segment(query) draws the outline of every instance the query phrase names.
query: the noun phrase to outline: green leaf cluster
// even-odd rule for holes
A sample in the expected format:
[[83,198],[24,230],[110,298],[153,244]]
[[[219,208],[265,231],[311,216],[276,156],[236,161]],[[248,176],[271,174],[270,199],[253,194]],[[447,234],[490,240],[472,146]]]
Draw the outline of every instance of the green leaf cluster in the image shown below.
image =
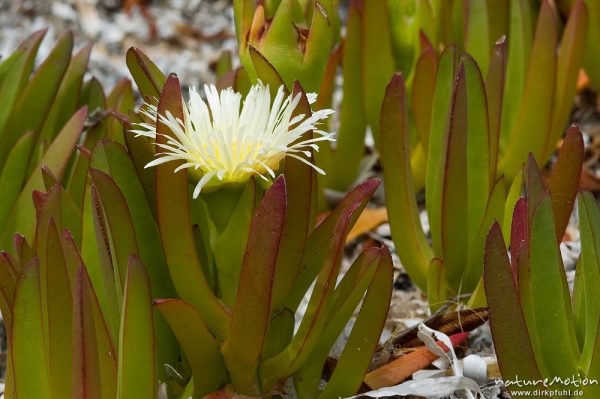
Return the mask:
[[[535,160],[531,155],[525,169],[525,195],[518,200],[514,208],[510,238],[510,260],[500,226],[495,222],[486,239],[484,278],[490,313],[491,328],[500,369],[504,378],[539,381],[537,385],[526,387],[531,390],[542,388],[542,379],[562,377],[563,383],[553,385],[553,389],[572,387],[565,379],[596,380],[600,379],[598,357],[600,353],[599,334],[600,310],[598,306],[597,289],[600,263],[598,257],[600,222],[600,210],[593,196],[585,191],[579,194],[577,205],[582,246],[577,268],[572,299],[569,290],[559,247],[576,197],[584,144],[578,132],[572,130],[567,137],[553,175],[545,185]],[[585,396],[599,395],[598,385],[588,383],[581,386]]]

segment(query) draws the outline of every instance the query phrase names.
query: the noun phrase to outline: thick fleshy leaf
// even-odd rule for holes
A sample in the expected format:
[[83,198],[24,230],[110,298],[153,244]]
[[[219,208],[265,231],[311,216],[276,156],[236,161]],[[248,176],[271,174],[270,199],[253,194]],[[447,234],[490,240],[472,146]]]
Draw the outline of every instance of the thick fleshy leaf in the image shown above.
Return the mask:
[[414,189],[410,164],[410,142],[408,128],[407,107],[404,83],[401,75],[394,75],[387,88],[381,112],[381,155],[386,183],[384,187],[387,200],[390,222],[394,239],[397,244],[398,252],[403,264],[417,285],[423,288],[427,286],[426,279],[428,266],[433,254],[422,228],[419,216]]
[[71,153],[78,140],[82,130],[87,113],[87,109],[84,107],[74,114],[69,121],[63,128],[46,152],[41,161],[39,166],[30,177],[26,184],[13,208],[7,221],[2,230],[0,238],[0,247],[8,247],[7,243],[9,242],[14,232],[18,232],[27,237],[31,237],[33,234],[35,215],[33,204],[30,199],[31,193],[35,190],[40,190],[44,188],[41,166],[44,165],[50,169],[57,178],[61,178],[67,165]]
[[584,0],[589,12],[589,22],[584,60],[585,70],[595,88],[600,87],[600,54],[595,50],[595,45],[600,39],[600,26],[595,22],[600,20],[600,3],[593,0]]
[[137,256],[131,256],[128,264],[119,338],[119,352],[117,392],[117,399],[151,398],[155,396],[158,388],[156,378],[157,370],[150,285],[148,276],[143,265]]
[[[412,106],[415,126],[420,142],[426,151],[428,150],[429,142],[430,126],[432,118],[432,110],[438,61],[435,50],[421,33],[422,38],[421,42],[426,44],[421,54],[417,61],[414,72],[412,83]],[[384,99],[384,107],[385,105],[385,97]]]
[[549,192],[544,184],[541,172],[534,157],[530,154],[524,169],[525,190],[527,203],[527,220],[531,221],[540,203]]
[[130,256],[139,254],[135,231],[130,212],[123,195],[114,181],[110,176],[101,171],[94,169],[90,169],[90,174],[91,178],[93,202],[101,211],[107,231],[105,232],[110,248],[112,267],[115,272],[115,277],[120,280],[115,282],[118,288],[124,287],[126,274]]
[[129,156],[133,162],[149,204],[152,211],[155,212],[156,208],[156,172],[155,168],[145,168],[145,166],[154,159],[155,153],[155,147],[150,140],[146,140],[141,137],[136,137],[128,131],[132,128],[130,124],[126,124],[125,142]]
[[232,315],[231,324],[228,335],[222,346],[221,350],[236,391],[248,395],[261,394],[261,385],[257,379],[257,373],[270,318],[272,287],[282,231],[284,227],[287,202],[286,197],[285,181],[283,177],[279,177],[265,194],[255,214],[251,225],[242,266],[238,291]]
[[[594,350],[590,368],[587,371],[587,379],[599,381],[600,379],[600,334],[596,334],[596,339],[594,345]],[[591,383],[583,387],[583,393],[582,397],[597,397],[600,393],[600,384]],[[597,325],[593,326],[596,330],[600,330],[600,319]]]
[[[309,92],[316,92],[319,88],[321,84],[331,50],[335,42],[334,35],[339,36],[339,16],[332,1],[326,1],[310,3],[314,5],[312,15],[312,19],[304,53],[302,75],[299,79]],[[326,8],[330,8],[328,12]]]
[[[503,158],[500,165],[500,169],[510,181],[516,175],[526,155],[531,151],[537,158],[542,159],[546,138],[551,134],[552,128],[551,124],[555,93],[556,79],[557,16],[556,12],[550,2],[546,0],[542,4],[537,25],[535,39],[531,53],[531,57],[524,86],[522,100],[518,102],[518,97],[511,97],[507,86],[506,98],[512,100],[505,102],[504,115],[511,110],[508,104],[520,104],[512,111],[516,114],[506,145]],[[511,53],[509,55],[509,64],[507,74],[507,85],[510,80]],[[512,40],[509,45],[515,44]],[[539,134],[530,134],[535,131]],[[502,126],[503,130],[505,125],[504,121]]]
[[124,136],[126,133],[124,130],[122,118],[115,113],[125,114],[131,111],[135,106],[135,99],[131,83],[128,79],[122,79],[117,83],[113,89],[108,95],[106,99],[106,104],[108,108],[113,110],[114,114],[109,114],[105,120],[106,126],[106,137],[125,145],[125,140]]
[[110,246],[111,244],[103,209],[96,189],[92,187],[91,176],[88,180],[83,213],[83,221],[82,225],[83,237],[81,246],[82,256],[101,309],[103,317],[106,321],[113,341],[118,342],[118,335],[123,294],[122,281],[118,270],[113,269],[116,262],[112,258]]
[[[441,232],[442,204],[442,187],[443,173],[446,156],[445,152],[447,147],[444,133],[448,130],[448,113],[452,100],[453,88],[457,59],[455,47],[450,46],[443,51],[438,62],[435,89],[432,106],[427,163],[426,191],[427,199],[427,213],[432,232]],[[431,238],[435,254],[441,255],[441,243],[438,235]]]
[[382,1],[361,0],[358,5],[361,12],[361,37],[362,57],[361,61],[364,103],[366,118],[374,133],[375,143],[379,142],[379,136],[380,113],[383,100],[384,92],[390,78],[396,70],[391,41],[389,16],[386,2]]
[[5,252],[0,252],[0,309],[6,329],[8,337],[10,337],[12,326],[13,312],[13,308],[17,279],[17,272],[16,267],[12,264],[17,261]]
[[38,138],[38,145],[45,141],[52,141],[56,135],[77,109],[84,76],[87,68],[92,46],[90,42],[75,54],[72,58],[63,78],[50,109]]
[[488,198],[484,214],[477,233],[469,249],[469,263],[464,273],[462,289],[468,292],[474,290],[481,279],[483,268],[484,251],[486,238],[490,228],[494,222],[503,220],[506,196],[505,189],[505,179],[502,177],[497,179]]
[[290,290],[285,302],[285,307],[295,310],[311,285],[321,270],[324,263],[331,252],[331,241],[333,237],[338,235],[337,228],[339,228],[341,221],[350,216],[348,223],[348,233],[356,221],[356,220],[379,185],[380,181],[376,179],[371,179],[366,182],[361,184],[348,193],[325,220],[320,223],[310,235],[307,242],[302,262],[302,267]]
[[[79,209],[83,209],[84,197],[86,189],[86,185],[88,176],[88,170],[92,151],[100,139],[105,136],[106,128],[106,118],[98,119],[92,127],[88,128],[82,143],[78,146],[78,150],[74,155],[74,162],[71,168],[69,178],[64,180],[67,182],[66,187],[70,197]],[[99,100],[98,108],[88,108],[92,112],[96,109],[106,108],[105,100],[102,93],[102,97]]]
[[360,202],[343,209],[339,216],[334,219],[336,223],[327,242],[327,247],[323,249],[324,255],[316,258],[322,260],[318,265],[319,272],[305,313],[298,330],[285,350],[263,362],[260,373],[264,380],[263,388],[268,389],[281,379],[294,373],[305,363],[317,343],[328,316],[326,309],[332,294],[338,274],[344,247],[345,239],[350,227],[350,221],[357,209],[361,207]]
[[337,138],[337,145],[330,165],[336,165],[327,170],[327,178],[328,187],[337,190],[346,190],[356,179],[359,172],[359,166],[364,154],[364,144],[366,128],[366,118],[363,101],[363,82],[361,74],[361,22],[357,4],[355,1],[349,6],[346,27],[346,35],[344,43],[342,59],[343,71],[343,92],[348,94],[343,97],[339,114],[340,120]]
[[585,192],[580,195],[578,203],[579,221],[582,248],[577,271],[579,275],[577,279],[577,284],[583,283],[580,288],[584,297],[583,303],[585,315],[584,317],[585,323],[583,346],[582,354],[579,365],[584,370],[589,370],[595,349],[598,332],[596,322],[599,318],[600,314],[600,304],[596,288],[600,282],[600,231],[598,231],[600,224],[600,213],[596,199],[589,193]]
[[464,22],[464,49],[475,58],[479,66],[484,73],[488,70],[490,55],[490,40],[488,8],[487,2],[476,0],[467,0],[464,4],[465,9]]
[[3,194],[0,203],[0,225],[4,221],[12,208],[20,193],[23,185],[27,177],[27,165],[32,148],[34,139],[32,132],[28,132],[19,139],[9,153],[7,157],[5,165],[0,175],[0,190]]
[[572,126],[567,133],[552,172],[548,186],[552,200],[557,242],[561,242],[570,218],[579,186],[579,182],[581,175],[584,156],[584,146],[583,137],[577,126]]
[[432,258],[428,266],[427,273],[427,284],[426,288],[428,297],[428,301],[431,311],[434,312],[444,305],[448,297],[448,289],[445,278],[446,278],[446,274],[443,260],[438,258]]
[[422,8],[427,6],[421,6],[420,2],[416,1],[411,1],[407,2],[400,0],[392,0],[388,2],[388,12],[390,23],[390,31],[392,38],[392,43],[397,69],[406,76],[410,76],[411,71],[419,57],[419,41],[420,25],[422,22],[419,17]]
[[[35,58],[40,44],[47,30],[41,30],[33,33],[19,46],[15,53],[16,56],[9,65],[7,60],[2,63],[3,74],[5,77],[0,84],[0,96],[3,100],[3,105],[0,109],[0,131],[2,131],[23,90],[27,84],[34,65]],[[4,70],[5,65],[9,66]],[[7,146],[9,151],[11,146]]]
[[324,327],[318,342],[310,356],[303,366],[295,373],[294,378],[295,387],[300,397],[316,397],[319,393],[322,371],[328,355],[332,347],[352,316],[370,284],[376,271],[380,255],[380,249],[371,247],[361,253],[335,289],[329,309],[330,315]]
[[[317,204],[316,173],[313,168],[303,162],[288,156],[285,160],[284,173],[286,180],[286,186],[288,209],[293,209],[293,212],[286,212],[286,219],[280,245],[273,286],[272,303],[272,311],[280,308],[289,292],[302,265],[302,258],[309,234],[313,228]],[[311,111],[308,99],[299,83],[295,82],[293,95],[301,95],[301,99],[294,113],[309,115]]]
[[551,122],[552,132],[547,136],[543,159],[547,159],[552,154],[555,145],[563,133],[565,125],[569,117],[573,103],[579,71],[583,61],[586,43],[586,37],[588,30],[588,13],[587,8],[583,0],[577,0],[570,12],[568,20],[564,30],[558,51],[556,78],[555,104]]
[[[467,92],[465,70],[461,63],[456,77],[444,140],[446,147],[442,162],[438,171],[433,170],[429,172],[440,176],[439,182],[440,186],[437,190],[440,194],[440,221],[439,230],[433,230],[434,226],[431,222],[432,240],[435,253],[443,259],[446,271],[446,278],[450,289],[458,290],[464,270],[464,265],[467,260],[468,248],[470,207],[468,191],[464,187],[469,169],[467,163],[468,154],[466,152],[468,141],[467,133],[468,121],[466,113],[467,109]],[[427,202],[431,206],[430,198],[428,195]],[[456,240],[456,236],[463,239]],[[434,196],[431,200],[436,201]]]
[[251,45],[248,50],[248,51],[256,72],[257,78],[263,81],[263,83],[268,84],[270,88],[272,98],[274,98],[278,89],[282,85],[289,89],[290,86],[286,86],[284,79],[275,68],[271,62],[258,50]]
[[519,291],[519,257],[521,253],[528,254],[529,240],[529,230],[527,215],[527,201],[521,196],[515,205],[512,215],[512,226],[510,238],[510,246],[512,254],[514,254],[511,258],[511,268],[515,285],[518,293]]
[[55,47],[43,63],[39,66],[24,90],[11,113],[2,131],[0,132],[3,144],[0,148],[0,169],[4,164],[5,158],[8,152],[21,135],[28,131],[40,132],[51,106],[55,101],[55,97],[68,66],[73,45],[73,35],[68,31],[60,38]]
[[108,140],[102,140],[95,148],[92,158],[92,167],[103,170],[105,174],[109,174],[123,196],[130,214],[134,230],[140,257],[146,266],[150,277],[152,287],[153,297],[157,298],[170,296],[174,293],[160,240],[160,233],[151,207],[144,191],[143,183],[141,182],[131,158],[124,147],[118,143]]
[[[496,179],[490,172],[490,136],[486,93],[482,74],[475,60],[467,54],[463,54],[462,60],[465,71],[466,86],[467,138],[466,150],[467,162],[467,173],[466,178],[468,195],[467,199],[468,209],[468,238],[470,247],[478,240],[482,222],[485,215],[489,197],[492,191]],[[483,230],[488,231],[489,226],[485,226]],[[471,288],[464,287],[469,291]]]
[[10,345],[14,379],[17,397],[24,398],[50,398],[50,377],[48,368],[44,367],[48,361],[48,354],[45,347],[39,265],[37,259],[34,259],[22,268],[17,285],[15,297],[13,327]]
[[521,196],[523,188],[523,168],[513,180],[508,190],[505,202],[504,213],[504,219],[502,223],[502,228],[504,235],[505,240],[509,241],[511,229],[511,225],[513,210],[518,200]]
[[508,380],[513,380],[517,377],[528,380],[539,379],[540,376],[531,343],[526,323],[511,270],[501,229],[499,224],[495,223],[490,230],[486,243],[484,263],[484,280],[489,310],[490,325],[493,332],[493,339],[500,369],[503,377]]
[[181,300],[171,299],[169,300],[158,300],[154,302],[154,306],[167,321],[180,343],[183,351],[190,365],[194,379],[194,399],[199,399],[217,390],[225,379],[226,372],[224,362],[220,352],[219,344],[207,328],[198,312],[192,306]]
[[[170,273],[175,287],[181,298],[196,308],[212,333],[216,335],[218,339],[224,339],[227,334],[230,316],[218,299],[214,296],[202,271],[202,267],[199,262],[190,220],[188,184],[187,172],[183,169],[177,173],[172,172],[179,165],[176,161],[156,166],[156,186],[158,221],[162,243]],[[164,87],[158,109],[162,116],[167,110],[176,117],[183,119],[182,100],[179,82],[175,75],[170,75]],[[157,138],[158,142],[166,142],[164,135],[170,135],[170,129],[160,122],[157,126],[158,133]]]
[[[245,186],[241,195],[237,187],[231,190],[227,188],[222,188],[202,196],[209,205],[207,209],[207,219],[212,225],[218,214],[224,211],[224,218],[226,226],[221,232],[217,227],[207,234],[210,238],[210,245],[218,272],[218,281],[220,297],[227,306],[232,307],[235,301],[238,290],[241,270],[248,237],[257,197],[260,199],[261,192],[257,192],[256,181],[252,178]],[[237,202],[228,206],[231,199]],[[239,245],[232,245],[232,243],[239,243]]]
[[378,344],[387,316],[392,293],[393,263],[388,249],[383,247],[376,272],[363,301],[361,308],[353,327],[350,335],[333,374],[327,384],[323,393],[319,398],[330,399],[342,397],[347,397],[356,393],[360,386],[370,364],[372,355]]
[[117,355],[114,343],[109,332],[108,327],[101,313],[100,307],[85,267],[81,265],[78,267],[74,286],[73,305],[73,397],[79,397],[83,399],[111,399],[116,397],[117,383]]
[[46,242],[40,246],[45,252],[45,261],[40,264],[40,273],[46,334],[52,397],[61,397],[69,394],[72,389],[72,374],[64,371],[72,369],[73,360],[72,349],[72,313],[68,311],[72,308],[72,300],[69,277],[62,251],[60,236],[56,224],[52,218],[46,226],[47,230]]
[[485,85],[488,107],[489,124],[490,166],[491,178],[495,177],[498,160],[501,125],[506,74],[506,54],[507,50],[506,37],[502,36],[495,44],[492,52],[486,78]]
[[127,50],[126,61],[127,65],[130,72],[135,81],[142,96],[146,97],[150,99],[154,98],[158,99],[162,89],[167,78],[154,63],[140,50],[134,47],[132,47]]
[[[528,328],[536,335],[540,345],[540,351],[536,353],[536,358],[548,376],[570,376],[576,372],[580,354],[574,328],[569,291],[559,250],[553,237],[556,237],[552,212],[552,203],[549,195],[545,194],[534,213],[530,225],[530,255],[529,259],[531,275],[530,279],[532,308],[532,320],[528,320]],[[545,348],[554,348],[550,352]]]
[[533,20],[531,6],[530,2],[526,0],[510,0],[509,32],[508,33],[508,54],[506,68],[506,85],[504,91],[504,98],[511,99],[503,104],[501,124],[500,147],[504,152],[511,136],[511,131],[515,122],[527,80],[527,69],[530,62],[530,57],[533,38]]

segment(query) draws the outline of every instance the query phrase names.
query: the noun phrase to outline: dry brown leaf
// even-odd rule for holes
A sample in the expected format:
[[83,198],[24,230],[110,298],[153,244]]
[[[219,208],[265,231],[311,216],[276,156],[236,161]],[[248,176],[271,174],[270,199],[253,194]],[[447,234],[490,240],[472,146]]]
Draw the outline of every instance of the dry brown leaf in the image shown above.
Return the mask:
[[593,192],[600,192],[600,178],[591,172],[583,168],[580,181],[580,189]]
[[384,206],[380,208],[366,208],[363,212],[359,217],[356,223],[348,235],[347,242],[350,242],[362,235],[367,233],[371,231],[380,225],[388,221],[388,215],[387,210]]
[[[409,353],[396,359],[389,363],[369,373],[365,377],[364,382],[373,389],[378,389],[395,385],[403,381],[408,378],[417,371],[425,368],[438,358],[438,355],[434,354],[426,346],[422,346]],[[465,332],[450,336],[450,341],[455,348],[467,339],[469,333]],[[447,353],[449,349],[440,341],[436,343]]]
[[576,87],[577,92],[579,92],[586,88],[590,85],[590,81],[589,78],[584,69],[580,69],[577,82]]

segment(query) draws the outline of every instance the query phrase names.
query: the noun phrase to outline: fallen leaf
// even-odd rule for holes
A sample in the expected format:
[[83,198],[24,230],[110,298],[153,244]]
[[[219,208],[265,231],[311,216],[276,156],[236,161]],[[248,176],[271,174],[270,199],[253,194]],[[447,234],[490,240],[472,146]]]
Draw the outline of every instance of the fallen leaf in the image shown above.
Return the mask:
[[584,69],[580,69],[576,86],[576,91],[579,92],[586,88],[590,85],[590,81],[588,76]]
[[380,225],[388,221],[388,215],[387,210],[384,206],[380,208],[366,208],[363,212],[359,217],[356,223],[350,232],[347,237],[347,242],[350,242],[362,235],[367,233],[371,231]]
[[581,174],[580,183],[580,189],[593,192],[596,192],[600,191],[600,178],[588,170],[583,169]]
[[[393,386],[410,377],[413,373],[426,367],[438,358],[439,354],[432,353],[426,346],[422,346],[409,353],[396,359],[389,363],[369,373],[365,377],[364,382],[373,389],[377,389],[385,387]],[[450,336],[450,341],[454,348],[466,340],[469,334],[467,331]],[[448,352],[450,348],[440,341],[435,342],[444,352]]]

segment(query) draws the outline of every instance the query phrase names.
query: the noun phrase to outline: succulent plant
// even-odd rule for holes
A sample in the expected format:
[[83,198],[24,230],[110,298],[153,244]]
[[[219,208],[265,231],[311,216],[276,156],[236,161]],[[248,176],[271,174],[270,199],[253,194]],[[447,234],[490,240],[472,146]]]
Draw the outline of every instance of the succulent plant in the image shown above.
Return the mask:
[[600,315],[597,303],[598,255],[598,232],[600,228],[600,213],[597,202],[591,194],[583,192],[579,194],[577,206],[582,248],[577,266],[572,301],[559,248],[570,212],[573,207],[582,163],[583,146],[581,137],[562,147],[564,154],[557,166],[562,171],[545,185],[534,158],[530,157],[525,170],[525,195],[515,204],[510,241],[510,261],[501,228],[497,223],[492,226],[486,241],[484,282],[489,305],[492,334],[502,376],[506,380],[525,380],[538,381],[535,385],[522,388],[514,385],[508,389],[531,390],[540,388],[544,379],[562,378],[552,386],[557,389],[567,386],[566,379],[580,383],[584,396],[592,397],[600,392],[597,383],[589,384],[600,377],[598,357],[600,352],[598,328]]
[[[385,189],[393,238],[402,263],[415,283],[428,292],[430,302],[435,308],[446,300],[462,293],[471,293],[478,287],[481,295],[481,283],[483,251],[486,233],[494,220],[502,221],[506,235],[510,227],[510,220],[507,216],[517,200],[522,182],[520,175],[512,182],[497,172],[498,152],[497,137],[489,126],[490,114],[486,105],[489,94],[476,63],[469,55],[463,54],[455,72],[452,67],[457,61],[455,51],[451,47],[442,55],[440,73],[456,74],[453,87],[445,97],[434,99],[450,106],[447,114],[435,112],[432,122],[432,140],[430,144],[427,172],[426,205],[430,228],[431,244],[428,240],[421,226],[410,165],[410,141],[407,117],[407,103],[403,80],[400,74],[393,77],[387,89],[382,112],[381,158],[384,170]],[[567,136],[567,143],[575,140],[573,132]],[[473,300],[482,300],[477,294]]]
[[[265,192],[258,183],[259,170],[248,180],[214,187],[213,191],[201,192],[195,204],[189,202],[189,182],[184,169],[172,174],[184,161],[159,163],[156,168],[157,219],[172,280],[180,299],[159,300],[154,303],[172,327],[190,364],[195,397],[200,397],[230,382],[236,392],[248,395],[269,394],[277,384],[293,375],[301,398],[319,395],[320,373],[330,348],[366,292],[366,296],[350,339],[331,380],[321,395],[353,394],[358,387],[377,343],[391,294],[391,259],[386,249],[369,249],[358,258],[342,282],[334,290],[334,281],[338,273],[346,235],[378,183],[372,180],[354,190],[326,220],[314,229],[311,221],[315,214],[315,169],[303,159],[287,156],[282,167],[285,178],[279,176]],[[178,80],[171,75],[167,80],[156,113],[186,120]],[[316,284],[298,330],[294,333],[294,315],[301,300],[314,280]],[[160,118],[155,135],[158,144],[172,142],[177,133]],[[310,120],[310,103],[297,84],[293,98],[301,98],[294,114]],[[203,353],[198,353],[197,340],[213,342]],[[183,320],[194,319],[195,334],[191,336]],[[203,365],[210,361],[215,375],[207,376]],[[191,177],[191,183],[196,184],[199,178]],[[245,101],[253,101],[249,94]]]
[[[387,315],[392,285],[392,260],[387,248],[366,248],[338,283],[347,234],[380,182],[373,180],[358,186],[316,227],[316,181],[311,144],[297,157],[293,143],[268,168],[248,167],[244,179],[225,173],[200,189],[196,200],[192,193],[208,170],[199,168],[200,176],[176,168],[185,162],[178,158],[153,163],[177,138],[182,146],[194,139],[191,130],[180,131],[205,102],[184,104],[179,83],[174,74],[166,78],[142,52],[132,49],[128,54],[128,65],[149,107],[139,115],[124,107],[112,113],[121,120],[108,120],[88,129],[85,137],[97,138],[89,150],[83,147],[74,162],[72,179],[82,186],[69,186],[44,170],[42,186],[33,193],[33,239],[14,235],[12,251],[0,255],[0,308],[6,321],[9,338],[7,397],[68,397],[131,398],[156,396],[159,386],[168,397],[200,398],[229,385],[235,392],[248,395],[272,395],[291,376],[301,398],[350,396],[357,391],[375,350]],[[273,116],[300,129],[293,141],[312,140],[313,123],[328,112],[312,114],[309,99],[297,83],[287,110],[275,108]],[[325,389],[321,387],[321,374],[331,348],[356,311],[355,321],[339,361]],[[222,91],[220,97],[208,98],[213,129],[232,127],[219,125],[214,100],[228,105],[234,92]],[[270,101],[267,86],[259,85],[263,97],[247,95],[246,101]],[[123,83],[113,96],[127,102],[128,84]],[[297,309],[305,296],[309,304],[303,315]],[[150,131],[155,132],[137,137],[127,130]],[[286,124],[284,130],[268,134],[292,135]],[[101,134],[93,131],[102,126]]]
[[[489,128],[498,139],[498,175],[503,174],[509,183],[514,179],[529,151],[533,152],[540,161],[548,160],[567,125],[579,69],[583,62],[588,24],[588,10],[583,0],[575,1],[562,33],[555,6],[549,1],[536,2],[524,0],[506,1],[401,1],[379,2],[355,1],[349,5],[345,36],[341,42],[342,50],[332,53],[325,81],[333,81],[336,71],[335,65],[341,64],[344,77],[342,102],[340,108],[340,125],[335,149],[324,148],[317,158],[319,166],[333,172],[320,180],[325,186],[342,191],[358,178],[364,149],[365,129],[369,126],[379,150],[380,121],[379,116],[387,81],[396,70],[402,72],[407,86],[408,123],[411,141],[411,160],[415,190],[425,187],[427,169],[434,155],[429,152],[442,128],[436,123],[447,115],[449,93],[453,84],[459,56],[464,51],[468,52],[477,64],[486,86]],[[325,97],[334,91],[329,85],[323,85],[320,94],[326,107],[330,107]]]
[[298,80],[307,91],[316,92],[321,84],[329,55],[339,31],[339,23],[337,9],[338,0],[309,1],[301,0],[280,0],[261,2],[250,0],[236,0],[234,4],[235,20],[241,63],[252,81],[262,78],[261,64],[267,62],[273,66],[281,76],[288,89],[292,89],[294,81]]

